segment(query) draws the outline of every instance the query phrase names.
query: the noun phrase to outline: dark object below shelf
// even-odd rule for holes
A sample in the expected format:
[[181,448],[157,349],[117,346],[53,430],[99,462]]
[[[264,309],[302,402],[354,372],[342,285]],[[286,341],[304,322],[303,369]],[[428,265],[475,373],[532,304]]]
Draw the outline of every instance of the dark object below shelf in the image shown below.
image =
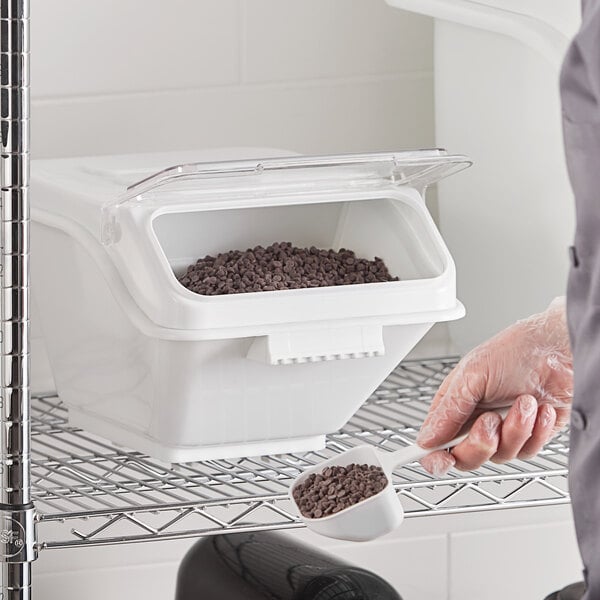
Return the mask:
[[294,540],[288,535],[272,532],[220,535],[201,539],[188,551],[179,568],[175,600],[370,600],[402,600],[398,594],[385,580],[369,571],[346,564],[337,558]]

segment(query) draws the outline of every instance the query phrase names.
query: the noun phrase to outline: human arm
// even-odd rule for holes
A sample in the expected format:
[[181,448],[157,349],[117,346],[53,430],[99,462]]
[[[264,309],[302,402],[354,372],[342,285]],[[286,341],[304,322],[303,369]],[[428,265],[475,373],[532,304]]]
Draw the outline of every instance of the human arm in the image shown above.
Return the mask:
[[[453,466],[465,470],[475,469],[488,460],[504,462],[517,457],[526,458],[537,454],[552,435],[566,424],[569,418],[573,387],[572,358],[566,321],[565,298],[556,298],[546,310],[514,324],[468,353],[447,377],[434,397],[429,413],[416,440],[424,447],[435,447],[451,440],[468,420],[477,415],[468,437],[450,452],[440,451],[430,455],[421,462],[425,468],[436,475],[441,475]],[[511,405],[510,410],[504,421],[490,409]]]

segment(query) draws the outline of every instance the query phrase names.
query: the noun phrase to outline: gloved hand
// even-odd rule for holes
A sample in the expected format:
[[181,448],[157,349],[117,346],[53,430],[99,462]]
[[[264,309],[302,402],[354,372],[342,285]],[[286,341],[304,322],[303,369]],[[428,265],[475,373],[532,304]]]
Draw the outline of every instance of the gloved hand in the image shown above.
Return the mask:
[[[467,439],[449,451],[438,451],[422,460],[423,467],[438,477],[454,466],[462,470],[476,469],[486,461],[505,462],[516,457],[527,458],[536,455],[548,440],[568,422],[573,388],[572,358],[566,321],[565,299],[557,297],[544,312],[518,322],[501,332],[466,355],[447,377],[435,395],[428,415],[416,440],[425,448],[439,446],[455,437],[466,422],[479,413]],[[503,422],[498,414],[486,410],[510,405],[511,409]]]

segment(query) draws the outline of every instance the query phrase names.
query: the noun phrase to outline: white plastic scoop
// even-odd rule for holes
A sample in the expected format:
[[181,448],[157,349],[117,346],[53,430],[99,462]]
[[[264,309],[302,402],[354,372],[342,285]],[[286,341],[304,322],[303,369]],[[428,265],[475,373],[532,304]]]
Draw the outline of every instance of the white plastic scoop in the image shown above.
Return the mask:
[[[360,446],[346,451],[307,470],[295,480],[289,491],[289,496],[306,526],[318,534],[337,539],[355,541],[367,541],[389,533],[402,523],[404,515],[402,504],[392,485],[392,473],[396,467],[418,461],[433,452],[454,447],[467,438],[472,422],[461,431],[459,436],[439,447],[425,449],[416,444],[408,446],[393,452],[380,451],[372,446]],[[293,489],[312,474],[319,474],[329,466],[346,466],[353,463],[380,466],[384,472],[388,482],[385,488],[379,493],[342,510],[336,514],[316,519],[304,517],[293,497]],[[509,409],[504,408],[494,410],[504,419]]]

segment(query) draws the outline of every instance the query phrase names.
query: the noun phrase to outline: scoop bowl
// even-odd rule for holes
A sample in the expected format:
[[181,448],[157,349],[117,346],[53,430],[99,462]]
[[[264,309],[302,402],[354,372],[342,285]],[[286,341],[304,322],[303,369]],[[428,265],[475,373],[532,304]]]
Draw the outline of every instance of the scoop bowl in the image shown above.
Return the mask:
[[[404,516],[403,507],[394,489],[392,482],[392,473],[396,467],[418,461],[435,451],[454,447],[467,438],[474,420],[469,420],[457,437],[442,445],[434,448],[423,448],[416,444],[407,446],[393,452],[378,451],[374,446],[360,446],[346,451],[307,470],[294,481],[289,491],[289,496],[301,519],[308,528],[321,535],[337,539],[355,541],[368,541],[389,533],[402,523]],[[379,466],[383,471],[387,479],[387,484],[381,492],[346,508],[330,516],[313,519],[303,516],[293,496],[294,489],[312,474],[318,474],[331,465],[346,467],[353,463]],[[509,407],[493,409],[503,419],[507,416]]]
[[[391,475],[381,462],[378,454],[372,446],[359,446],[306,470],[294,483],[289,492],[289,497],[299,513],[301,519],[308,528],[321,535],[337,539],[353,541],[366,541],[374,539],[391,532],[402,523],[404,516],[403,507],[393,487]],[[387,479],[387,484],[381,492],[329,516],[316,519],[303,516],[293,496],[293,492],[296,486],[305,481],[312,473],[317,474],[329,466],[347,466],[353,463],[375,465],[383,469]]]

